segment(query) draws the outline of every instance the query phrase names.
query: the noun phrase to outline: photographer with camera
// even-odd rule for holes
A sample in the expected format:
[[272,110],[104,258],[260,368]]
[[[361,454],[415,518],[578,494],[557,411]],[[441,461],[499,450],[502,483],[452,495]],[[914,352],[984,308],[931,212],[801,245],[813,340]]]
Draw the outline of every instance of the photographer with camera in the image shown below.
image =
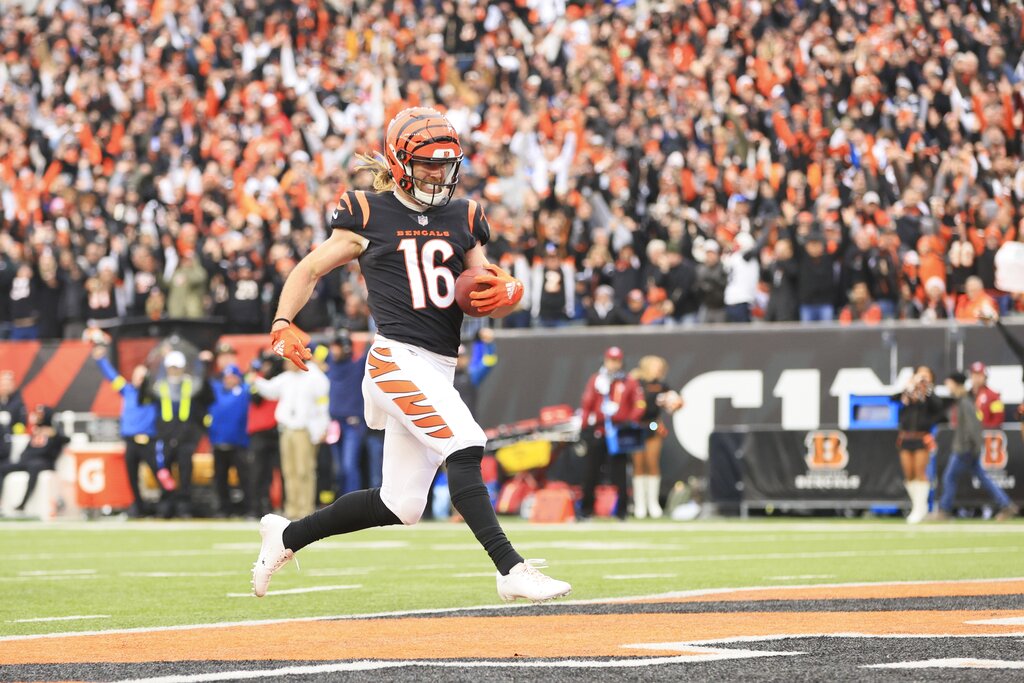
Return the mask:
[[901,403],[897,444],[907,492],[911,502],[911,509],[906,519],[907,523],[914,524],[921,522],[927,516],[930,487],[927,472],[930,452],[936,447],[932,431],[936,425],[944,420],[944,408],[942,400],[934,394],[934,373],[929,366],[918,366],[906,387],[897,397]]

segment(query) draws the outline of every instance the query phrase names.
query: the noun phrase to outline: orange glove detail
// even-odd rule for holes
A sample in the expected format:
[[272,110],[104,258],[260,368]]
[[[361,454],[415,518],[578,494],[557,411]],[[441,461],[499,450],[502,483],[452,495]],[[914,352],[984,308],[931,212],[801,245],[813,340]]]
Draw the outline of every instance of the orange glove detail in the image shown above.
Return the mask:
[[477,283],[491,285],[487,290],[471,292],[472,305],[483,313],[488,314],[493,312],[498,308],[517,304],[523,296],[524,288],[522,283],[496,264],[487,264],[483,267],[489,271],[490,275],[479,275],[475,278]]
[[286,326],[272,332],[272,349],[274,353],[293,362],[299,368],[304,371],[309,370],[304,361],[312,358],[312,353],[307,347],[310,341],[310,336],[293,324]]

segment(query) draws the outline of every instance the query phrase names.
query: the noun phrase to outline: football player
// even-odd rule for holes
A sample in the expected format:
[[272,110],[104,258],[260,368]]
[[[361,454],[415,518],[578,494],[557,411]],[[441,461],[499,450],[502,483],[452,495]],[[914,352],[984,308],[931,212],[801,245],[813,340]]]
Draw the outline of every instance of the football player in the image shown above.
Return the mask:
[[311,356],[307,336],[291,322],[310,297],[318,280],[334,269],[357,258],[367,286],[369,305],[378,330],[371,344],[362,385],[369,428],[385,430],[382,488],[348,492],[329,506],[297,521],[270,514],[260,520],[262,547],[252,575],[255,595],[265,595],[272,574],[309,543],[329,536],[385,525],[417,523],[422,515],[436,470],[445,463],[452,501],[496,566],[497,589],[503,599],[547,600],[569,594],[570,584],[547,577],[515,551],[498,522],[479,469],[487,438],[452,385],[464,313],[455,302],[455,280],[465,268],[481,266],[489,272],[476,278],[490,287],[471,294],[475,308],[497,319],[513,311],[523,294],[523,284],[486,259],[483,248],[489,238],[489,226],[481,206],[473,200],[453,199],[464,155],[457,132],[440,112],[418,106],[398,113],[386,128],[384,157],[361,157],[374,174],[374,192],[348,191],[342,195],[331,219],[332,235],[294,267],[283,288],[272,329],[273,350],[303,368]]

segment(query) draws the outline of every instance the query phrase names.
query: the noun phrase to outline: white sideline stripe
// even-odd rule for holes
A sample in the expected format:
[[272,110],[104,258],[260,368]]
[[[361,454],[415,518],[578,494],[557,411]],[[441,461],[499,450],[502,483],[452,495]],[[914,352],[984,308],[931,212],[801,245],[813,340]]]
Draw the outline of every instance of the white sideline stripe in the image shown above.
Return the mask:
[[494,572],[477,572],[475,573],[460,573],[452,574],[453,578],[494,578]]
[[349,568],[330,568],[310,569],[304,570],[304,573],[309,576],[325,577],[332,576],[340,576],[363,575],[370,573],[375,570],[371,568],[351,567]]
[[[408,547],[409,543],[405,541],[388,541],[343,542],[333,541],[319,543],[307,548],[311,550],[372,550],[403,549]],[[260,544],[258,540],[250,542],[217,543],[212,546],[213,550],[224,551],[258,551]],[[479,543],[474,547],[479,548]]]
[[17,582],[46,581],[86,580],[91,580],[101,578],[100,575],[89,574],[87,575],[55,575],[33,576],[22,576],[0,577],[0,581]]
[[801,575],[797,575],[769,576],[764,578],[767,580],[775,580],[779,581],[796,580],[818,579],[831,578],[835,578],[836,575],[830,574],[803,574]]
[[[333,615],[197,624],[188,624],[154,627],[144,627],[10,636],[0,636],[0,642],[41,639],[54,639],[100,635],[110,635],[240,627],[246,627],[319,621],[368,619],[373,618],[452,614],[482,610],[514,610],[535,607],[532,603],[502,603],[475,606],[394,611],[387,612]],[[742,591],[776,591],[781,587],[774,586],[747,586],[698,589],[665,593],[584,600],[559,600],[558,605],[592,605],[674,598],[715,596]],[[932,580],[877,582],[859,582],[824,584],[809,584],[786,586],[786,590],[809,588],[836,588],[882,586],[901,586],[946,584],[967,585],[979,583],[1000,583],[1024,581],[1024,577],[1003,577],[986,579]],[[748,638],[694,641],[694,643],[703,645],[721,642],[743,642]],[[777,639],[781,636],[749,637],[750,641]],[[1024,636],[1023,632],[1012,634],[995,634],[991,637]],[[847,637],[870,637],[863,634],[847,634]],[[988,637],[982,634],[962,637]],[[892,636],[897,637],[932,637],[928,636]],[[816,637],[811,634],[795,637]]]
[[[362,588],[362,585],[357,584],[355,585],[344,585],[322,586],[288,589],[272,591],[268,591],[266,595],[270,596],[277,595],[289,595],[329,591],[357,589]],[[253,593],[249,592],[247,593],[228,593],[225,597],[238,598],[244,598],[255,597]]]
[[978,620],[966,621],[965,624],[976,625],[994,625],[1003,626],[1024,625],[1024,617],[1011,617],[1009,618],[999,618],[983,620]]
[[[738,643],[779,641],[783,640],[827,638],[885,640],[898,639],[956,639],[979,638],[1017,638],[1024,637],[1024,631],[990,634],[957,634],[937,633],[925,634],[903,633],[878,634],[854,632],[825,632],[794,634],[774,634],[754,636],[741,636],[701,640],[686,641],[685,646],[704,646],[727,645]],[[661,645],[669,647],[681,645],[681,643],[663,643],[659,644],[650,644],[653,649],[659,649]]]
[[644,579],[667,578],[673,578],[679,575],[675,573],[649,573],[645,574],[631,574],[609,575],[602,577],[607,580],[633,580]]
[[[653,542],[645,543],[611,543],[599,541],[584,541],[555,542],[525,542],[518,545],[531,551],[541,549],[547,549],[587,551],[660,551],[665,550],[684,551],[689,549],[693,546],[678,544],[661,544]],[[480,548],[479,543],[447,543],[430,545],[430,549],[436,552],[478,552]]]
[[[672,557],[603,559],[596,558],[585,560],[559,560],[558,565],[588,565],[673,563],[686,562],[694,563],[707,562],[763,560],[816,559],[905,556],[915,557],[937,555],[986,554],[1016,552],[1021,548],[1014,546],[1001,547],[964,547],[929,549],[898,549],[850,551],[830,551],[787,553],[725,554],[717,555],[692,555]],[[528,544],[523,544],[523,548],[529,548]]]
[[[190,549],[188,550],[112,551],[98,552],[63,553],[32,553],[14,554],[5,556],[5,560],[16,561],[35,561],[59,559],[122,558],[152,557],[157,558],[207,556],[215,554],[242,554],[242,550],[218,551],[211,549]],[[259,544],[250,544],[244,553],[258,553]]]
[[72,615],[74,616],[50,617],[45,617],[21,619],[10,620],[6,623],[28,623],[43,622],[66,621],[79,620],[102,619],[111,618],[111,615]]
[[70,575],[78,575],[93,574],[97,573],[97,569],[69,569],[65,570],[44,570],[22,571],[18,572],[18,576],[28,577],[30,576],[39,577]]
[[906,662],[866,665],[860,668],[885,669],[918,669],[933,668],[956,669],[1024,669],[1024,661],[1014,661],[968,658],[949,658],[945,659],[934,659],[911,662]]
[[640,658],[610,661],[577,659],[544,661],[517,661],[511,660],[429,661],[417,660],[395,661],[360,661],[329,664],[296,666],[262,670],[245,670],[198,674],[190,676],[179,675],[138,679],[125,679],[117,683],[204,683],[210,681],[260,679],[286,676],[381,670],[408,667],[441,668],[449,669],[490,668],[499,667],[503,669],[514,668],[528,669],[545,668],[574,669],[578,668],[597,669],[615,669],[683,663],[798,655],[804,653],[733,650],[720,650],[709,648],[692,648],[697,654],[672,657]]
[[143,578],[207,578],[231,576],[236,576],[251,573],[243,570],[237,571],[205,572],[121,572],[117,575],[124,577]]

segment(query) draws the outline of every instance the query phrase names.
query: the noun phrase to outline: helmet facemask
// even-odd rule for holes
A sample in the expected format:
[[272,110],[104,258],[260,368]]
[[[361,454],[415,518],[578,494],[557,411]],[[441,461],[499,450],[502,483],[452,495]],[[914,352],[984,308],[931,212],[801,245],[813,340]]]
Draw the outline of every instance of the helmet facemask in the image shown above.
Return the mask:
[[[406,156],[406,162],[401,160],[404,155],[400,150],[396,155],[404,169],[404,178],[399,184],[400,188],[425,206],[438,207],[446,205],[452,197],[458,181],[462,158],[461,154],[454,158],[430,158],[419,156]],[[441,166],[445,167],[438,180],[434,180],[436,172],[423,173],[422,166],[434,167]]]
[[[385,143],[385,152],[391,174],[400,190],[427,207],[440,207],[446,205],[452,197],[459,178],[459,170],[464,157],[457,133],[445,117],[434,109],[417,107],[401,111],[389,125]],[[428,164],[433,167],[428,171],[423,167]],[[444,166],[439,174],[437,165]]]

